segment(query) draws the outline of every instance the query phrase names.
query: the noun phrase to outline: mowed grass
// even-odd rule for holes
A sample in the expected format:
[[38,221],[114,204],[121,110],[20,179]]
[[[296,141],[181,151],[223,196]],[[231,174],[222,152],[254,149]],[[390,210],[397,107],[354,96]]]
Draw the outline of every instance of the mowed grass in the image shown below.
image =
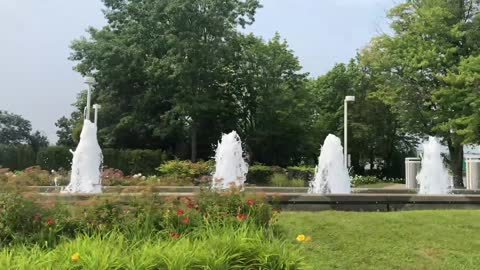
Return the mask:
[[470,210],[433,210],[434,211],[378,212],[285,212],[280,214],[279,223],[283,229],[286,236],[294,242],[297,234],[304,234],[312,237],[312,241],[299,243],[307,262],[314,270],[325,269],[480,269],[480,211]]

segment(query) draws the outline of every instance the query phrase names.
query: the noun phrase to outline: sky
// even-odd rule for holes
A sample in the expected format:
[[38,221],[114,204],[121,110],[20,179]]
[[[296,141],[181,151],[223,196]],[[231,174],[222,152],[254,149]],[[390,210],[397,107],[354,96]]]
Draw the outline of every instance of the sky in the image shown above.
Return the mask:
[[[71,105],[80,91],[85,88],[82,77],[73,70],[74,63],[68,59],[70,52],[69,46],[72,40],[86,35],[85,29],[90,26],[100,28],[106,23],[102,13],[103,3],[99,0],[0,0],[0,110],[5,110],[22,116],[32,122],[33,129],[43,131],[53,144],[57,140],[55,123],[60,117],[70,115],[73,109]],[[389,31],[386,13],[400,0],[261,0],[263,8],[257,11],[255,23],[244,30],[269,39],[277,32],[286,40],[298,58],[305,71],[314,77],[324,74],[336,63],[346,62],[356,54],[358,50],[367,44],[372,37]]]

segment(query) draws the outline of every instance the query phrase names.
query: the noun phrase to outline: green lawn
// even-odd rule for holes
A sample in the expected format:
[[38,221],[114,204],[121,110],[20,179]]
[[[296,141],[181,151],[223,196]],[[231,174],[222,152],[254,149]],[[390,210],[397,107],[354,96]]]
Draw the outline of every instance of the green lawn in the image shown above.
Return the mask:
[[381,213],[377,212],[370,213],[364,212],[285,212],[279,215],[279,223],[283,228],[288,238],[294,240],[298,234],[304,234],[312,237],[312,241],[299,243],[303,248],[307,263],[315,270],[326,269],[480,269],[480,211],[453,210],[443,211],[421,211]]

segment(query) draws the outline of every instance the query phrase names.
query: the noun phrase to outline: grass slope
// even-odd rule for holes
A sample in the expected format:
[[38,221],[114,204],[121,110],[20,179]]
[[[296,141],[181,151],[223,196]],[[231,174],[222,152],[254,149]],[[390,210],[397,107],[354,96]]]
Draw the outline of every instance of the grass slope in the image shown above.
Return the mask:
[[361,212],[284,212],[279,217],[279,224],[282,225],[288,238],[293,239],[299,234],[304,234],[312,237],[313,241],[300,243],[308,264],[315,270],[326,269],[474,269],[480,269],[480,211],[449,210],[447,211],[420,211],[383,213],[375,212],[371,213]]

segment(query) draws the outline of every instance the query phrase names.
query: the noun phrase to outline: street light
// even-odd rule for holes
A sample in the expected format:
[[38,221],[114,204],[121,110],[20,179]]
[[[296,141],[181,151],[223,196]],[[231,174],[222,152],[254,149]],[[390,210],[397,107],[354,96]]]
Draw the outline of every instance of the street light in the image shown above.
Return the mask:
[[98,110],[101,109],[101,105],[98,104],[94,104],[93,106],[94,112],[94,122],[97,127],[98,114]]
[[355,96],[345,96],[344,105],[344,164],[347,169],[348,165],[348,160],[347,141],[347,115],[348,117],[347,110],[347,106],[348,102],[354,102],[355,100]]
[[87,95],[87,102],[85,119],[90,120],[90,112],[91,94],[91,89],[92,87],[95,83],[95,79],[92,77],[87,77],[85,78],[85,82],[88,86]]

